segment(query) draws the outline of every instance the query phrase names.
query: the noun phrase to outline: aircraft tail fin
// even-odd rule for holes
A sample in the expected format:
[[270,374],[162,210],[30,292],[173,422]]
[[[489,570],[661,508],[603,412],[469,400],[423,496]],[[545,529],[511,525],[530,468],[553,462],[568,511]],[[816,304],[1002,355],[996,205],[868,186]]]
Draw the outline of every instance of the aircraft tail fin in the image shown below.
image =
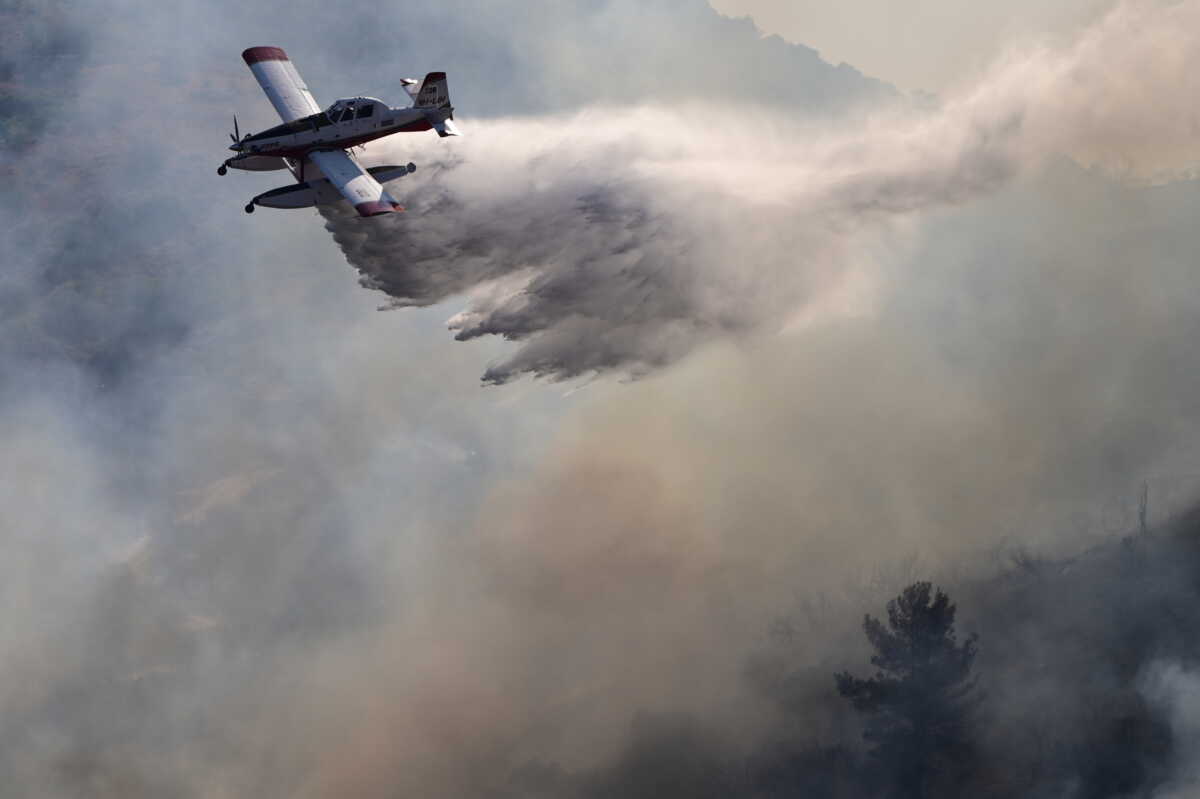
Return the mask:
[[450,108],[450,102],[446,74],[442,72],[430,72],[425,77],[418,92],[415,96],[415,108]]

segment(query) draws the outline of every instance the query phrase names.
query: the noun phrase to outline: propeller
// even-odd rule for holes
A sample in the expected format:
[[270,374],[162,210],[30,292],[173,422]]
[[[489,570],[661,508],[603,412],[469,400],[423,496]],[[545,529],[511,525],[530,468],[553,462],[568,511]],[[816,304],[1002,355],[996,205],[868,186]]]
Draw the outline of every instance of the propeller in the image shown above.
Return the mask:
[[234,132],[230,134],[232,142],[237,143],[240,139],[240,132],[238,128],[238,124],[236,114],[233,118],[234,124]]

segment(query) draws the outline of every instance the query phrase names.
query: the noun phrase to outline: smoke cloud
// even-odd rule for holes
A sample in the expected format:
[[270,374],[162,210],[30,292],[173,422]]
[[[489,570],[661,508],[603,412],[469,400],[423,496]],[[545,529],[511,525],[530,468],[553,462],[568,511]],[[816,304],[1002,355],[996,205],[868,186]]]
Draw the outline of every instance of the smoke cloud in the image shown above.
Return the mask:
[[[1161,486],[1169,475],[1185,500],[1196,465],[1196,184],[1154,184],[1189,171],[1188,114],[1193,5],[1127,7],[1072,45],[1023,51],[935,111],[886,110],[818,122],[764,90],[733,120],[725,91],[701,105],[707,83],[679,102],[651,91],[657,63],[619,58],[659,104],[626,109],[604,73],[544,69],[514,110],[542,116],[470,119],[472,80],[453,84],[467,138],[367,150],[372,159],[420,163],[399,187],[411,212],[400,220],[325,219],[365,281],[405,311],[379,315],[312,214],[241,214],[256,175],[213,176],[230,104],[270,112],[229,42],[285,45],[323,99],[336,75],[413,74],[409,59],[474,77],[575,62],[576,52],[529,46],[607,30],[606,44],[624,40],[627,3],[559,5],[511,48],[476,3],[407,5],[404,19],[313,8],[183,8],[184,20],[130,3],[142,26],[96,30],[70,57],[79,94],[44,108],[37,136],[21,138],[6,202],[1,418],[6,603],[0,760],[15,796],[457,795],[698,795],[778,744],[857,747],[856,723],[832,691],[832,672],[866,667],[858,622],[909,581],[935,573],[962,602],[961,625],[982,633],[981,667],[1015,699],[1063,714],[1062,736],[1087,740],[1089,694],[1022,691],[1031,667],[1066,665],[1158,638],[1155,613],[1188,600],[1190,582],[1153,559],[1140,584],[1170,584],[1169,602],[1122,612],[1122,558],[1097,571],[1064,559],[1078,582],[1046,581],[1045,598],[1079,597],[1058,617],[1035,605],[1007,627],[1011,596],[968,586],[1016,547],[1071,553],[1134,525],[1140,481],[1151,483],[1151,523],[1168,516]],[[697,54],[664,77],[686,86],[713,47],[672,39],[672,4],[694,19],[706,10],[677,2],[634,17],[636,37]],[[1104,671],[1134,708],[1180,686],[1136,672]],[[774,615],[787,612],[796,637],[783,662],[753,658]],[[726,51],[747,86],[762,68],[756,39],[742,26]],[[643,375],[634,385],[603,379],[574,394],[521,376]],[[1117,615],[1149,638],[1103,637],[1100,620]],[[413,45],[402,72],[364,57],[399,58],[392,33]],[[1014,665],[988,648],[1011,633],[1012,652],[1042,655]],[[844,83],[800,75],[814,97],[860,82]],[[466,301],[452,325],[471,347],[443,335],[447,305]],[[1059,689],[1078,673],[1050,667],[1032,672]],[[15,51],[30,65],[65,63],[32,47]],[[1182,645],[1153,655],[1164,663],[1191,663]],[[605,108],[585,103],[595,85],[608,85]],[[1092,616],[1086,600],[1112,586]]]

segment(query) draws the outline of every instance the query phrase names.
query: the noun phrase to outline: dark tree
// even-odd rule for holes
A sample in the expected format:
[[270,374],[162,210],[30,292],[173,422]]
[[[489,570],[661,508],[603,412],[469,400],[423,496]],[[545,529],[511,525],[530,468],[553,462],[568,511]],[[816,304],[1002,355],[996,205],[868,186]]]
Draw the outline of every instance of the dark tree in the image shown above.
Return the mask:
[[877,670],[874,676],[863,680],[845,672],[835,675],[838,692],[852,701],[854,708],[866,716],[864,738],[872,745],[871,752],[882,792],[892,796],[908,798],[954,795],[961,775],[967,772],[972,755],[970,716],[978,695],[970,672],[977,648],[974,634],[960,644],[956,640],[954,625],[956,608],[941,589],[931,596],[931,583],[921,582],[911,585],[887,605],[887,625],[868,614],[864,619],[864,632],[877,653],[870,658]]

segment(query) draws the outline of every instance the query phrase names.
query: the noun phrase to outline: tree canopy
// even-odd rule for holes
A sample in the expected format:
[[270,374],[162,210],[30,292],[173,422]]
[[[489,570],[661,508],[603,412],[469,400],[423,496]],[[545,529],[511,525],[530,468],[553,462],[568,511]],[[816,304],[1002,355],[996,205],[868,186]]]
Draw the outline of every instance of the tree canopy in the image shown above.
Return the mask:
[[865,680],[844,672],[834,675],[839,693],[850,700],[854,708],[866,717],[864,737],[872,746],[871,755],[878,767],[877,775],[889,794],[898,797],[928,797],[950,790],[972,755],[970,716],[978,695],[971,670],[977,648],[974,634],[959,644],[954,629],[956,607],[941,589],[935,591],[929,582],[913,583],[887,605],[887,624],[867,614],[862,626],[876,653],[870,658],[877,672]]

